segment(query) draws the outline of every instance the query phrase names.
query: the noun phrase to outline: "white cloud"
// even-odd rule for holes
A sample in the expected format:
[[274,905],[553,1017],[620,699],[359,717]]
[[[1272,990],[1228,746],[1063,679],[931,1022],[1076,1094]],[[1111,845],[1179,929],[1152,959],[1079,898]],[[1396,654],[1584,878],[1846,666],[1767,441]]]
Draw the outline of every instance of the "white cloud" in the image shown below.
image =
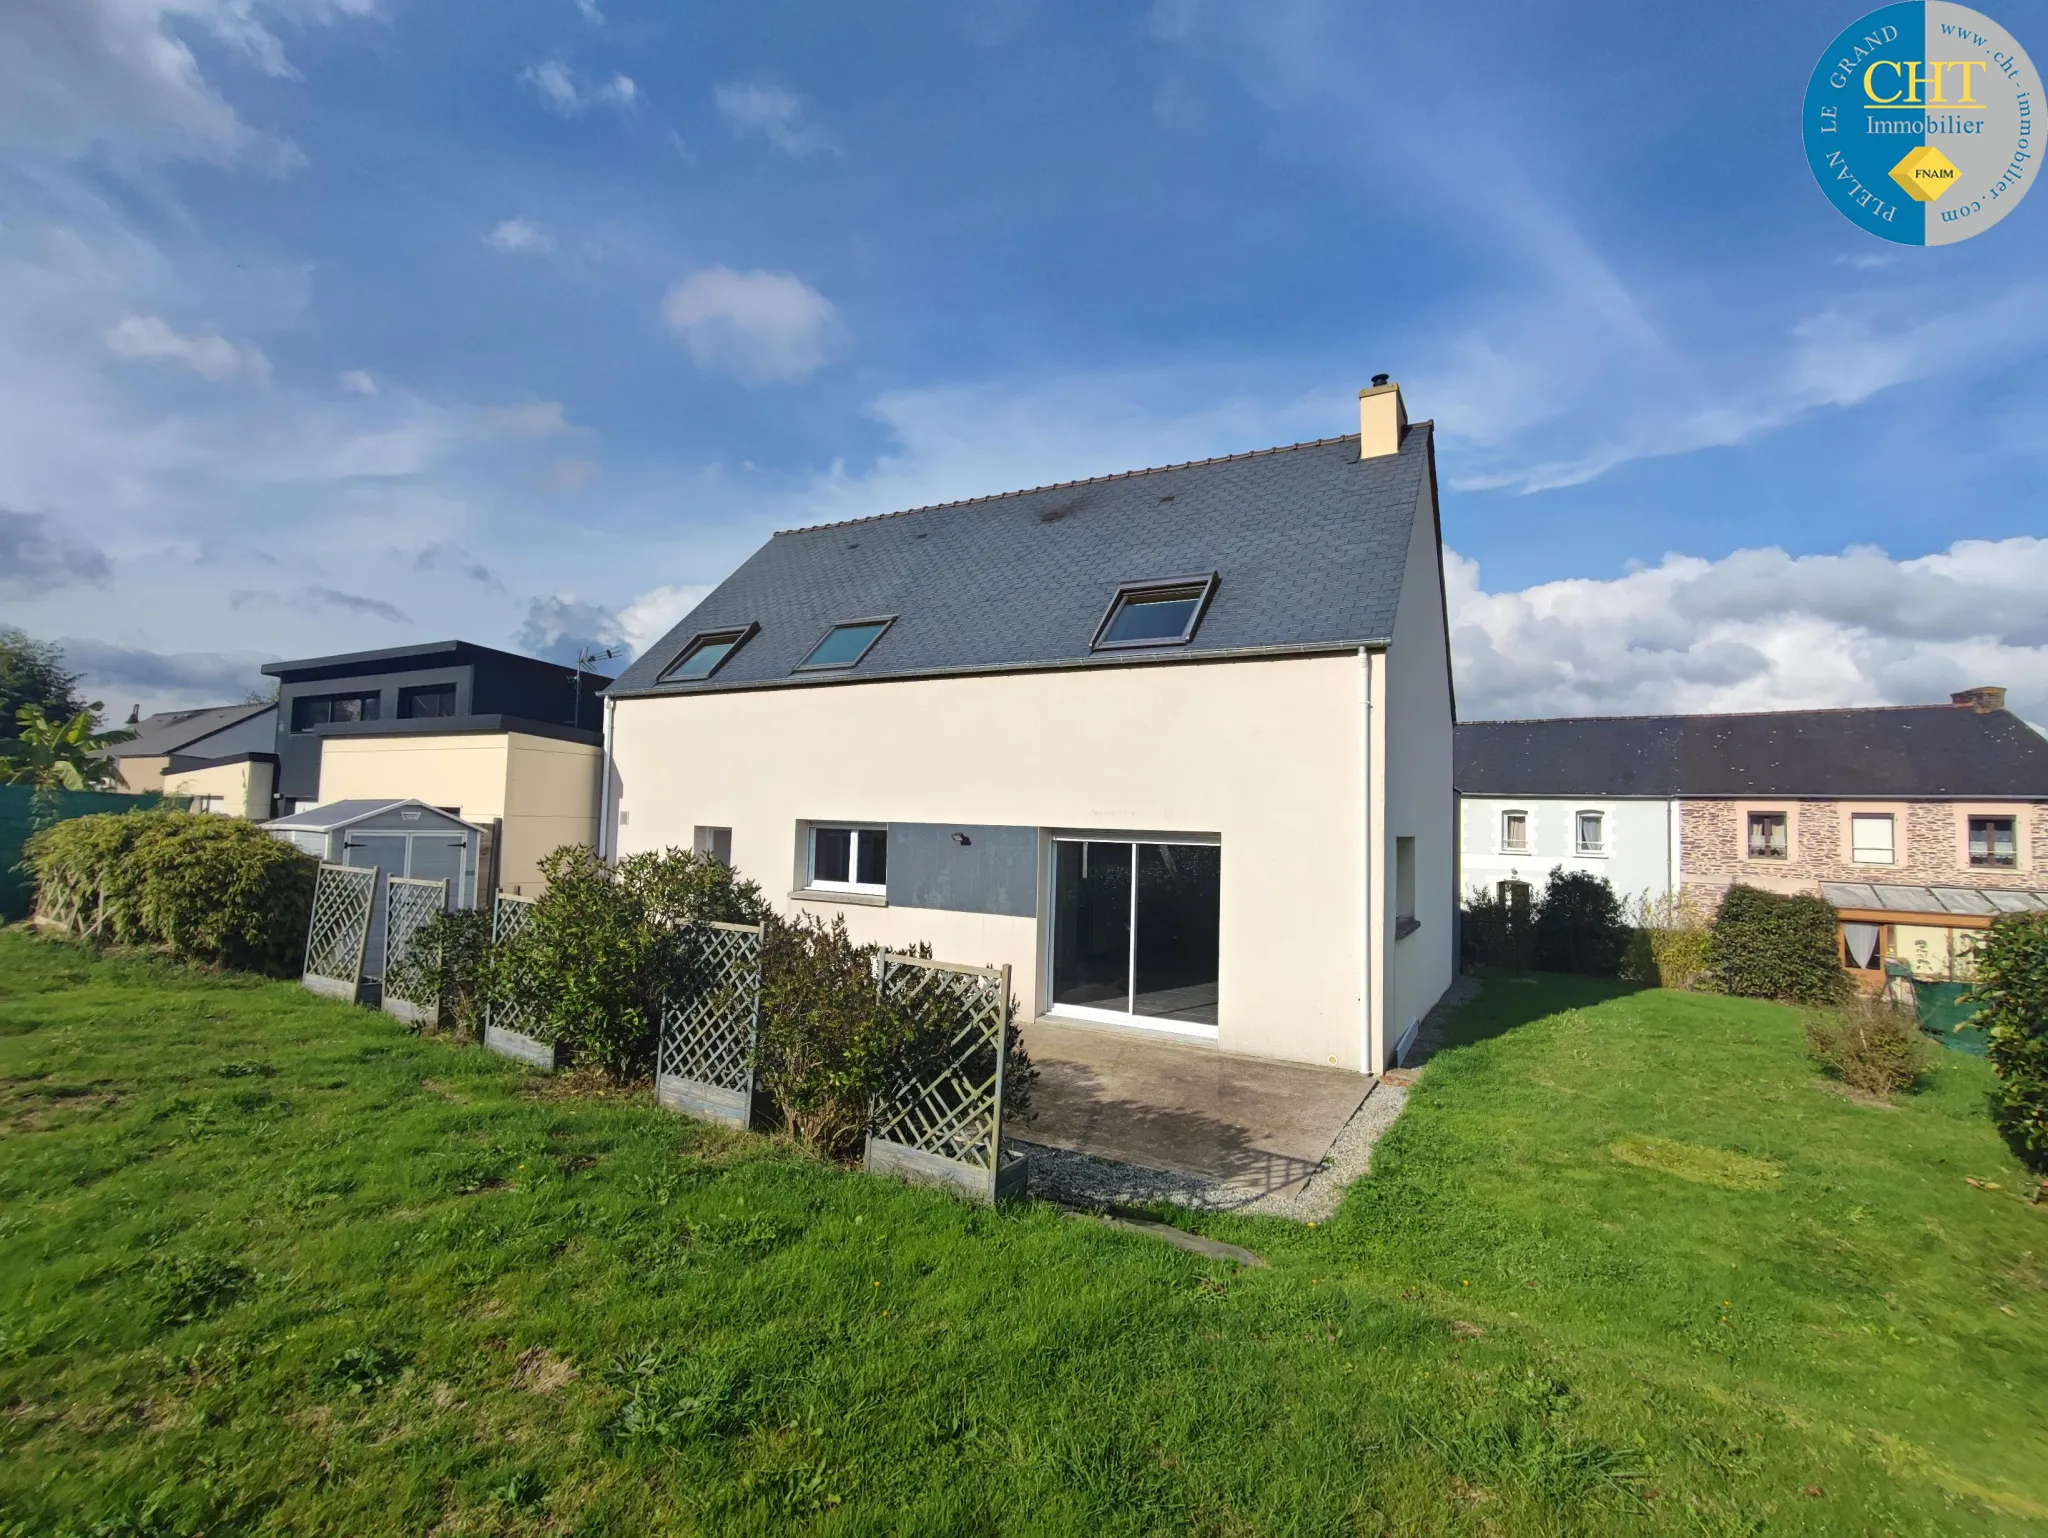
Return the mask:
[[238,345],[212,332],[189,336],[181,334],[159,317],[128,315],[103,334],[108,349],[123,358],[179,362],[216,384],[243,377],[265,384],[271,375],[267,356],[254,346]]
[[374,378],[366,370],[343,370],[337,377],[337,384],[345,392],[372,398],[379,394],[379,388]]
[[529,400],[512,406],[484,408],[475,415],[484,431],[531,438],[547,438],[571,430],[561,404],[554,401]]
[[638,657],[676,625],[711,593],[709,584],[657,587],[631,600],[617,615],[617,631],[633,656]]
[[684,342],[701,368],[725,370],[751,385],[786,382],[808,377],[826,362],[838,330],[836,311],[826,298],[793,275],[761,271],[739,272],[720,266],[698,271],[674,286],[663,301],[663,317],[671,332]]
[[800,96],[779,86],[755,82],[735,82],[717,87],[713,96],[718,109],[740,132],[757,134],[788,155],[802,157],[834,148],[830,137],[808,121],[805,104]]
[[593,26],[601,26],[606,22],[597,0],[575,0],[576,7],[585,22]]
[[487,242],[498,250],[509,252],[526,251],[546,252],[552,250],[554,242],[550,235],[526,219],[514,217],[504,220],[492,229],[486,238]]
[[628,76],[617,74],[593,91],[587,91],[569,66],[560,60],[552,59],[532,64],[520,73],[519,80],[533,87],[545,106],[565,117],[576,115],[594,102],[614,108],[623,114],[631,111],[638,103],[639,93],[636,83]]
[[545,105],[566,116],[579,111],[584,103],[571,72],[566,65],[556,60],[547,60],[528,66],[518,78],[534,87]]
[[278,37],[263,23],[266,13],[306,24],[371,13],[373,0],[9,0],[0,30],[0,145],[69,159],[103,143],[147,155],[204,159],[222,163],[265,151],[274,168],[287,169],[297,152],[250,129],[205,78],[179,27],[196,28],[244,64],[274,78],[296,78]]
[[1477,563],[1448,552],[1446,574],[1460,718],[1655,713],[1942,701],[1955,689],[1986,683],[2007,685],[2013,708],[2031,720],[2048,721],[2048,539],[2019,537],[1996,541],[1964,540],[1929,556],[1898,561],[1871,547],[1797,558],[1775,548],[1742,550],[1716,562],[1680,554],[1617,578],[1559,580],[1515,592],[1484,592]]

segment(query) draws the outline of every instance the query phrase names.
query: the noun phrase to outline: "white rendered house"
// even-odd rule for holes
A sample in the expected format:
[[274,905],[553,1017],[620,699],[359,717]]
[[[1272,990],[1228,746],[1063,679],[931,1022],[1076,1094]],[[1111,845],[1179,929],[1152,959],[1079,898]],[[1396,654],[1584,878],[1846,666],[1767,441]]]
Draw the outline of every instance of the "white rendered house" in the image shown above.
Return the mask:
[[927,940],[944,960],[1011,966],[1020,1013],[1213,1043],[1224,1051],[1379,1072],[1453,979],[1452,703],[1430,424],[1408,424],[1398,388],[1382,380],[1360,395],[1361,434],[777,534],[609,689],[604,848],[615,855],[688,844],[728,859],[788,912],[843,916],[856,939],[901,946]]

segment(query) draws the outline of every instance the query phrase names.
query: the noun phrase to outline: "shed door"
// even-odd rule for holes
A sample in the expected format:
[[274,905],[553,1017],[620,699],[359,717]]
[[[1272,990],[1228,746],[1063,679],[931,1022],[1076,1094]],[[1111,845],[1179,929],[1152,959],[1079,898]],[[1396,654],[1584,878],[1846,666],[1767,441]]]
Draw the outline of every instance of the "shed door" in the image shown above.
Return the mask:
[[406,874],[407,838],[401,834],[374,834],[350,832],[344,837],[343,864],[359,868],[374,867],[380,871],[372,914],[369,938],[364,961],[364,976],[370,979],[381,979],[385,921],[386,887],[384,877]]
[[450,906],[459,905],[463,894],[462,877],[467,836],[459,833],[423,833],[410,836],[410,868],[402,873],[414,878],[430,880],[448,880]]

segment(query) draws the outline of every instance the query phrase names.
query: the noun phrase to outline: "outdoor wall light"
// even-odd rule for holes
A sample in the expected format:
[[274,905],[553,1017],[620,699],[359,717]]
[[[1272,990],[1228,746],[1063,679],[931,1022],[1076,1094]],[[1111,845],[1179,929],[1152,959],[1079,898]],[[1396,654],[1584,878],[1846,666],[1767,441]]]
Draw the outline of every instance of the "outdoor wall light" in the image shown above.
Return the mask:
[[971,840],[968,835],[963,832],[957,831],[951,834],[952,841],[958,845],[963,846],[967,846],[971,844]]

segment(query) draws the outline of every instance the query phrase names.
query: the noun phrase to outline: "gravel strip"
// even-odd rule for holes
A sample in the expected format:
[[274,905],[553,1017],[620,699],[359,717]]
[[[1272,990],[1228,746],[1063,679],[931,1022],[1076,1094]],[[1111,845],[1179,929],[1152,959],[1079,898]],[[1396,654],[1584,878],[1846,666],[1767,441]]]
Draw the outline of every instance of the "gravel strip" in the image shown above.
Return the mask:
[[[1030,1194],[1035,1197],[1093,1211],[1162,1201],[1190,1209],[1283,1217],[1302,1222],[1321,1222],[1334,1214],[1348,1184],[1369,1171],[1374,1145],[1399,1116],[1408,1096],[1413,1067],[1400,1072],[1401,1082],[1378,1079],[1326,1154],[1322,1166],[1305,1180],[1278,1190],[1226,1180],[1155,1170],[1014,1139],[1008,1144],[1030,1156]],[[1410,1053],[1410,1065],[1425,1062],[1441,1042],[1445,1020],[1480,991],[1479,980],[1461,976],[1422,1024]]]

